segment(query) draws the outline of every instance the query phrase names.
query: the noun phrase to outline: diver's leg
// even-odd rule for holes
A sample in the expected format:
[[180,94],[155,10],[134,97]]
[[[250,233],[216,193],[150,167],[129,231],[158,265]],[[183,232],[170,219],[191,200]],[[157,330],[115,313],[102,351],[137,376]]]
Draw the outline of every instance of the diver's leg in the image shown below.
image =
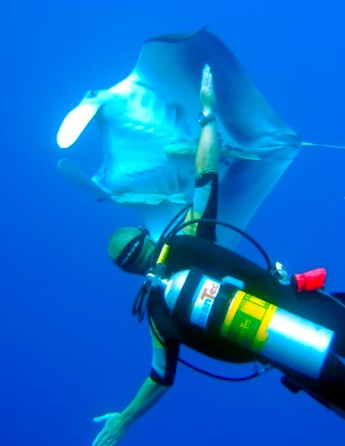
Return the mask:
[[335,354],[330,353],[327,358],[320,375],[317,380],[292,372],[283,377],[282,383],[291,390],[295,392],[300,389],[303,390],[316,400],[345,419],[345,365]]

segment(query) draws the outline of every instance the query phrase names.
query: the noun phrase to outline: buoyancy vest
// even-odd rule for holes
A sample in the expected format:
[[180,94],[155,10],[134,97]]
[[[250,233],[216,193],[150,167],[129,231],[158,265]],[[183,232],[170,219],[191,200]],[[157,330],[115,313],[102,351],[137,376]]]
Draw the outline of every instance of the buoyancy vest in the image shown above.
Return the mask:
[[[339,307],[317,292],[300,293],[293,287],[283,285],[267,271],[244,257],[208,240],[187,236],[176,236],[172,241],[170,251],[166,263],[166,278],[171,277],[173,273],[192,268],[198,268],[204,274],[221,282],[224,277],[231,276],[242,282],[244,292],[331,329],[341,324],[335,323],[334,319],[339,320]],[[233,362],[243,362],[252,361],[257,355],[244,346],[240,346],[228,339],[222,338],[215,334],[196,329],[191,329],[173,319],[161,291],[155,290],[150,298],[148,307],[149,313],[159,331],[164,338],[182,343],[209,356]]]

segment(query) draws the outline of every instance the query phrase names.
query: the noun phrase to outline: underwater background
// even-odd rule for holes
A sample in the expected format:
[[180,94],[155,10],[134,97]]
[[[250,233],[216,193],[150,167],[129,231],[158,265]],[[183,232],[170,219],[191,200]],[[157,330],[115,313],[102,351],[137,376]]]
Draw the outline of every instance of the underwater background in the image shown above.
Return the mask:
[[[134,211],[108,203],[97,203],[87,192],[70,184],[57,173],[56,164],[64,155],[56,143],[56,133],[66,113],[76,106],[88,90],[108,88],[126,77],[133,69],[144,41],[154,35],[195,31],[204,26],[223,40],[238,58],[258,88],[273,107],[301,136],[302,140],[325,144],[345,145],[345,47],[344,6],[340,0],[319,1],[299,0],[186,1],[164,2],[155,0],[123,2],[109,0],[44,2],[2,2],[0,9],[2,104],[1,211],[0,406],[0,444],[4,446],[89,446],[102,426],[93,423],[92,418],[107,412],[121,410],[133,396],[150,369],[151,345],[146,323],[139,325],[131,313],[132,301],[142,279],[127,276],[114,268],[107,256],[107,242],[112,231],[123,224],[141,224]],[[160,403],[134,425],[122,441],[122,445],[216,445],[220,444],[321,445],[342,442],[345,434],[345,422],[303,393],[294,395],[280,384],[280,373],[272,371],[257,379],[242,383],[224,383],[197,374],[180,365],[174,386]],[[247,229],[265,248],[272,259],[280,259],[291,273],[322,266],[328,269],[327,290],[345,290],[344,260],[345,256],[345,149],[305,148],[293,163],[253,219]],[[92,174],[96,171],[102,158],[100,135],[95,125],[83,135],[79,147],[85,168]],[[251,369],[229,365],[221,371],[234,376],[250,373]],[[198,364],[208,368],[217,366],[197,357]]]

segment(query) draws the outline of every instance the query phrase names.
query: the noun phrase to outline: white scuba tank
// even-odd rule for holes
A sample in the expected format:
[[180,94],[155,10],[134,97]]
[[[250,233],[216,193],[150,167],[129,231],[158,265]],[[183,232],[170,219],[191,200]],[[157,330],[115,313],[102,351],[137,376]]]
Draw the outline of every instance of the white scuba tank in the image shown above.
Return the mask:
[[243,291],[244,283],[230,276],[225,278],[220,282],[208,276],[202,274],[200,270],[193,269],[179,272],[175,274],[168,280],[164,281],[166,286],[164,296],[172,317],[205,331],[211,330],[221,337],[226,338],[255,352],[265,358],[314,378],[318,378],[334,335],[333,331],[283,309]]

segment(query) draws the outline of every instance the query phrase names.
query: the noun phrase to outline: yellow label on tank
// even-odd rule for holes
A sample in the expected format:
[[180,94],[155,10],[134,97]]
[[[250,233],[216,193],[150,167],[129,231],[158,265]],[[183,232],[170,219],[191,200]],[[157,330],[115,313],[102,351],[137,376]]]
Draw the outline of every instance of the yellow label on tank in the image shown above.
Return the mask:
[[251,349],[260,350],[268,338],[267,330],[274,314],[277,308],[276,306],[256,297],[239,290],[235,295],[231,302],[222,325],[221,331],[224,336]]

